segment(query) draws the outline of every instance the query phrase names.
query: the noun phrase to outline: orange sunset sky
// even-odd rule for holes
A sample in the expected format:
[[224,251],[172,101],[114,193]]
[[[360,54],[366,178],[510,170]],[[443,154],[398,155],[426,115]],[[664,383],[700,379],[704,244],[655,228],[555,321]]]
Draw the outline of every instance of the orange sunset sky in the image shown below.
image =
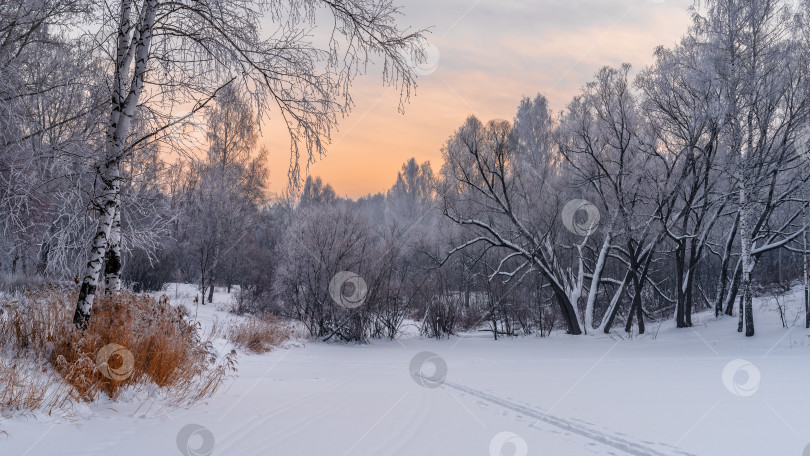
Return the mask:
[[[355,81],[352,94],[355,101],[353,113],[341,121],[326,155],[308,169],[310,175],[319,176],[332,185],[340,196],[357,197],[388,189],[393,183],[401,164],[411,157],[432,163],[435,171],[441,165],[441,144],[472,113],[484,121],[497,118],[512,119],[521,98],[541,92],[547,96],[554,112],[560,111],[601,66],[629,62],[637,70],[650,63],[656,45],[673,45],[689,26],[691,0],[467,0],[396,0],[403,8],[402,23],[416,28],[433,27],[428,38],[439,54],[435,72],[419,78],[416,92],[402,114],[397,112],[398,92],[384,86],[374,70]],[[289,141],[283,126],[271,118],[263,124],[262,142],[270,151],[271,192],[280,193],[286,187],[289,162]]]

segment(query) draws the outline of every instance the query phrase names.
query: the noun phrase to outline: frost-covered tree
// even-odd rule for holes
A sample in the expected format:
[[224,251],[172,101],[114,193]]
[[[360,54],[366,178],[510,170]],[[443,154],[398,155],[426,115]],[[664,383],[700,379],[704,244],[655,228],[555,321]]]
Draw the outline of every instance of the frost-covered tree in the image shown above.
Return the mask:
[[784,246],[797,237],[801,232],[790,227],[800,211],[780,222],[783,226],[773,229],[775,209],[789,201],[806,178],[795,172],[797,157],[792,146],[806,121],[808,107],[806,69],[802,67],[802,46],[792,31],[796,20],[803,21],[796,13],[792,3],[781,1],[719,0],[708,2],[705,15],[697,17],[708,41],[709,53],[716,69],[721,92],[723,119],[721,139],[731,158],[731,174],[735,183],[740,251],[739,267],[740,271],[740,332],[744,329],[747,336],[754,336],[752,275],[757,259],[763,252]]
[[[609,255],[617,258],[624,266],[616,292],[620,295],[625,290],[633,294],[626,327],[629,332],[634,316],[637,320],[640,334],[644,332],[642,292],[649,277],[649,267],[662,238],[656,219],[657,176],[662,160],[652,144],[649,129],[643,119],[638,99],[629,77],[630,66],[626,64],[618,68],[606,67],[597,72],[595,80],[584,87],[582,95],[575,97],[562,116],[558,133],[560,152],[565,158],[570,180],[574,186],[587,188],[604,217],[597,232],[604,232],[598,256],[594,264],[587,313],[592,314],[599,284],[603,279],[605,261]],[[611,299],[599,329],[608,332],[618,312],[619,299]]]
[[307,176],[298,201],[299,207],[306,207],[314,205],[326,204],[336,202],[338,198],[334,190],[330,184],[324,182],[322,178],[318,177]]
[[396,182],[387,194],[387,201],[390,211],[397,215],[400,219],[415,222],[431,207],[435,186],[435,180],[430,162],[425,162],[420,165],[416,161],[414,157],[403,164],[401,170],[397,173]]
[[[370,59],[376,56],[383,61],[383,80],[399,88],[404,102],[414,86],[414,74],[407,55],[422,61],[422,32],[400,27],[395,20],[399,9],[387,1],[334,2],[317,0],[278,2],[205,0],[199,1],[123,0],[98,8],[97,41],[103,43],[100,52],[110,56],[108,78],[109,93],[108,116],[103,158],[97,170],[100,192],[98,226],[84,273],[74,319],[77,328],[85,328],[89,319],[104,258],[111,240],[116,238],[116,213],[120,210],[121,160],[139,143],[163,138],[208,104],[226,86],[233,84],[250,94],[260,117],[272,109],[286,125],[291,137],[292,176],[297,177],[301,150],[309,158],[322,152],[339,117],[347,113],[352,105],[349,89],[354,78],[365,70]],[[319,45],[308,33],[320,13],[331,15],[332,30],[326,45]],[[134,136],[130,128],[136,116],[147,119],[152,126],[144,135]],[[274,33],[263,31],[259,21],[267,17],[279,27]],[[191,107],[190,112],[173,114],[182,105]]]
[[212,302],[215,282],[223,283],[230,288],[235,279],[234,272],[248,250],[247,240],[256,222],[261,206],[266,200],[267,169],[265,164],[267,156],[265,149],[257,149],[258,127],[255,121],[255,114],[248,102],[228,87],[206,112],[208,149],[202,160],[193,160],[189,163],[179,207],[177,236],[181,240],[180,249],[190,254],[196,264],[194,269],[198,274],[201,293]]
[[[444,164],[441,171],[440,193],[444,214],[454,222],[467,228],[471,234],[465,241],[451,250],[450,255],[478,244],[493,249],[501,254],[500,262],[488,274],[488,280],[502,280],[519,282],[528,274],[539,272],[547,281],[553,291],[568,332],[572,334],[582,334],[581,319],[577,308],[584,278],[584,265],[580,262],[570,267],[561,261],[559,247],[556,243],[561,231],[555,216],[559,194],[554,193],[551,175],[533,169],[530,161],[515,156],[515,143],[511,124],[506,121],[494,121],[484,124],[473,116],[450,137],[443,148]],[[538,207],[537,201],[540,196],[549,204]]]
[[96,89],[97,62],[91,58],[82,58],[78,56],[89,49],[86,42],[71,37],[66,33],[73,19],[82,16],[87,11],[87,2],[74,0],[11,0],[0,4],[0,233],[0,268],[6,273],[47,274],[62,278],[66,276],[64,269],[75,257],[69,247],[78,239],[80,243],[85,233],[81,213],[86,207],[87,201],[83,194],[90,188],[81,168],[75,164],[81,160],[93,160],[93,142],[98,131],[87,116],[100,102]]
[[708,70],[712,64],[708,45],[701,39],[697,30],[692,28],[673,49],[657,48],[655,63],[640,74],[636,82],[642,94],[642,106],[655,136],[656,145],[662,152],[663,161],[662,174],[658,186],[658,203],[662,225],[668,239],[675,244],[673,248],[676,274],[676,293],[675,318],[677,327],[691,327],[691,316],[694,305],[697,268],[707,249],[711,248],[712,237],[731,201],[728,190],[729,178],[722,170],[725,161],[719,143],[722,120],[719,114],[721,103],[721,90],[715,74]]

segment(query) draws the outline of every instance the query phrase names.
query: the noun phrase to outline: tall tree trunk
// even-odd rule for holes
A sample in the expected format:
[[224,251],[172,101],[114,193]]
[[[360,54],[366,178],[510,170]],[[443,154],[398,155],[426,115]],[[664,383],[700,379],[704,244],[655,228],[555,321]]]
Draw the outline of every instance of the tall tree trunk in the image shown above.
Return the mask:
[[119,194],[117,207],[114,215],[109,238],[108,248],[106,252],[105,263],[105,292],[109,294],[115,294],[120,293],[122,287],[120,274],[122,268],[121,245],[121,217],[120,194]]
[[642,301],[639,293],[638,297],[634,296],[626,324],[625,328],[625,332],[630,333],[632,329],[633,320],[634,314],[637,319],[638,323],[639,336],[640,335],[645,333],[645,325],[643,317]]
[[103,175],[104,193],[101,203],[97,230],[93,240],[89,257],[82,280],[76,308],[73,319],[74,326],[84,331],[88,325],[97,288],[103,259],[108,245],[108,239],[111,231],[116,210],[117,199],[115,195],[120,187],[120,173],[117,161],[107,165]]
[[692,318],[694,299],[693,301],[694,293],[694,288],[695,266],[697,262],[697,247],[695,241],[690,241],[689,254],[688,258],[689,258],[688,268],[686,270],[686,280],[685,285],[686,289],[685,296],[685,310],[684,314],[686,326],[688,327],[692,327]]
[[728,269],[732,256],[732,252],[739,221],[739,213],[735,218],[735,220],[731,230],[727,237],[724,249],[720,271],[720,277],[718,281],[717,291],[715,303],[715,314],[716,318],[730,307],[726,305],[725,296],[726,298],[726,291],[729,286],[728,281]]
[[574,335],[581,335],[582,331],[579,324],[574,305],[569,299],[563,290],[552,285],[560,307],[562,314],[567,326],[567,333]]
[[[758,69],[757,65],[759,53],[758,41],[760,37],[758,32],[752,32],[750,38],[754,41],[750,47],[751,55],[751,62],[749,66],[751,88],[748,88],[748,108],[746,124],[747,133],[746,144],[746,152],[742,158],[741,164],[740,199],[740,228],[742,271],[742,285],[743,293],[741,297],[741,303],[743,307],[745,322],[745,336],[750,337],[755,334],[754,328],[752,304],[752,292],[751,275],[754,265],[754,261],[752,257],[753,241],[753,230],[751,225],[753,212],[751,180],[750,171],[755,150],[754,139],[755,127],[754,123],[755,117],[754,109],[757,104],[757,93],[755,93],[758,79]],[[760,26],[751,24],[752,28]]]
[[629,269],[625,274],[624,278],[620,284],[618,290],[615,291],[610,304],[604,316],[601,324],[598,330],[604,332],[605,334],[609,334],[615,319],[624,290],[630,279]]
[[37,274],[41,276],[45,276],[48,270],[48,266],[50,259],[50,254],[52,246],[51,244],[51,240],[56,230],[56,222],[52,222],[49,228],[47,238],[43,239],[39,253],[37,267]]
[[680,239],[675,250],[677,277],[676,288],[677,286],[676,319],[676,328],[683,328],[687,326],[685,319],[685,285],[685,274],[684,270],[685,266],[685,240]]
[[637,301],[634,295],[632,302],[631,300],[631,305],[625,327],[625,332],[630,333],[632,329],[633,319],[636,313]]
[[47,272],[47,268],[48,264],[51,245],[49,240],[43,242],[40,248],[39,256],[37,264],[37,274],[40,276],[45,276]]
[[[748,181],[748,173],[744,168],[742,175],[739,194],[740,204],[740,233],[741,247],[742,281],[741,285],[742,293],[740,298],[741,310],[741,319],[744,317],[746,337],[750,337],[754,335],[754,330],[752,306],[752,300],[751,273],[753,269],[752,246],[750,219],[752,209],[750,201]],[[749,144],[749,152],[754,148]],[[743,163],[742,166],[746,168],[748,163]],[[749,143],[751,142],[750,136]]]
[[535,262],[548,280],[551,287],[557,299],[562,315],[565,320],[567,327],[567,333],[574,335],[581,335],[582,331],[576,307],[577,303],[572,301],[567,292],[564,286],[551,271],[550,265],[540,258],[534,258]]
[[[631,254],[630,260],[632,272],[632,279],[634,286],[634,293],[633,300],[628,317],[625,329],[626,332],[631,332],[634,312],[638,320],[639,334],[644,334],[645,330],[643,315],[642,290],[646,281],[649,268],[650,261],[653,255],[651,251],[640,259],[636,257],[640,248],[633,250],[632,246],[628,242],[628,250]],[[639,272],[640,267],[643,267],[640,277]]]
[[[210,269],[210,273],[208,279],[210,291],[209,290],[208,302],[212,303],[214,289],[214,285],[218,264],[220,260],[220,244],[219,239],[214,248],[213,260]],[[220,232],[219,228],[219,224],[217,224],[217,232]],[[203,289],[203,293],[205,293],[205,289]]]
[[[632,277],[634,292],[625,327],[625,332],[630,333],[632,329],[633,319],[637,309],[640,305],[641,298],[638,277],[636,269],[637,265],[634,257],[631,257],[631,263]],[[631,250],[630,250],[631,256],[636,254]]]
[[745,333],[747,337],[751,337],[755,334],[754,327],[753,315],[752,302],[752,292],[751,288],[750,277],[746,285],[744,285],[744,291],[743,296],[745,299],[744,303],[745,325]]
[[685,307],[684,311],[685,323],[686,327],[692,327],[693,325],[692,321],[693,305],[693,280],[694,274],[690,269],[687,275],[685,299]]
[[200,292],[201,292],[200,296],[203,306],[205,303],[205,293],[207,289],[207,285],[206,278],[204,271],[201,274]]
[[715,317],[719,317],[724,311],[723,305],[724,301],[725,292],[727,285],[726,283],[728,279],[727,262],[724,258],[720,271],[720,277],[718,280],[718,285],[717,292],[715,298],[714,305],[715,313]]
[[595,307],[598,294],[598,288],[600,284],[606,261],[608,255],[610,250],[612,237],[609,230],[605,235],[600,252],[592,273],[591,283],[589,288],[584,319],[584,329],[586,334],[594,330],[593,326]]
[[810,201],[804,207],[804,247],[802,257],[804,260],[804,306],[805,328],[810,329],[810,264],[808,264],[807,252],[808,236],[807,232],[810,227]]
[[725,299],[725,313],[729,316],[733,316],[734,304],[740,289],[740,281],[742,268],[741,261],[738,261],[735,268],[734,274],[732,278],[731,284]]

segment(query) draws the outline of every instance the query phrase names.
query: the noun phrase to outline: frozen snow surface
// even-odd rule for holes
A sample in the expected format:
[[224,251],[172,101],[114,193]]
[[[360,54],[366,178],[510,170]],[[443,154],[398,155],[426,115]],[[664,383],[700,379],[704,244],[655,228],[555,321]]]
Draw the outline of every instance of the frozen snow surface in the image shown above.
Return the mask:
[[[715,318],[709,313],[696,315],[694,328],[677,330],[672,322],[648,324],[648,334],[638,337],[595,335],[580,337],[555,334],[548,338],[527,337],[494,341],[485,332],[439,341],[421,339],[412,334],[397,341],[376,341],[364,346],[311,342],[261,355],[240,355],[238,378],[210,399],[189,409],[167,409],[141,402],[105,403],[86,408],[80,418],[70,422],[45,416],[19,417],[0,422],[0,455],[246,455],[519,455],[810,455],[810,333],[804,327],[800,289],[789,295],[786,330],[768,298],[758,299],[757,336],[748,339],[736,332],[737,318]],[[215,318],[228,319],[221,307],[230,297],[219,292],[213,305],[199,306],[199,318],[205,327]],[[165,293],[194,310],[192,286],[172,287]],[[229,350],[228,343],[221,339],[219,348]]]

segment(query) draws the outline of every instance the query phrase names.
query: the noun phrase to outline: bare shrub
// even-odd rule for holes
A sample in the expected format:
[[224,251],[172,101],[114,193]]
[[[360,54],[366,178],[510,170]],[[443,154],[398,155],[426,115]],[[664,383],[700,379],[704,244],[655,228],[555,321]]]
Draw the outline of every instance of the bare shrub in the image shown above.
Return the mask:
[[237,323],[231,325],[227,335],[229,341],[242,348],[248,351],[256,353],[264,353],[270,351],[274,348],[280,346],[292,337],[292,328],[280,321],[274,316],[268,314],[259,316],[250,316]]
[[34,410],[42,410],[51,415],[68,415],[72,410],[74,403],[70,385],[64,382],[58,382],[54,383],[49,375],[43,375],[43,370],[41,365],[29,359],[20,358],[10,359],[0,357],[0,416],[9,417],[19,413],[24,413]]
[[462,306],[460,305],[458,296],[450,295],[438,296],[430,302],[426,307],[420,330],[420,334],[426,337],[438,339],[455,335],[459,329],[458,327]]

